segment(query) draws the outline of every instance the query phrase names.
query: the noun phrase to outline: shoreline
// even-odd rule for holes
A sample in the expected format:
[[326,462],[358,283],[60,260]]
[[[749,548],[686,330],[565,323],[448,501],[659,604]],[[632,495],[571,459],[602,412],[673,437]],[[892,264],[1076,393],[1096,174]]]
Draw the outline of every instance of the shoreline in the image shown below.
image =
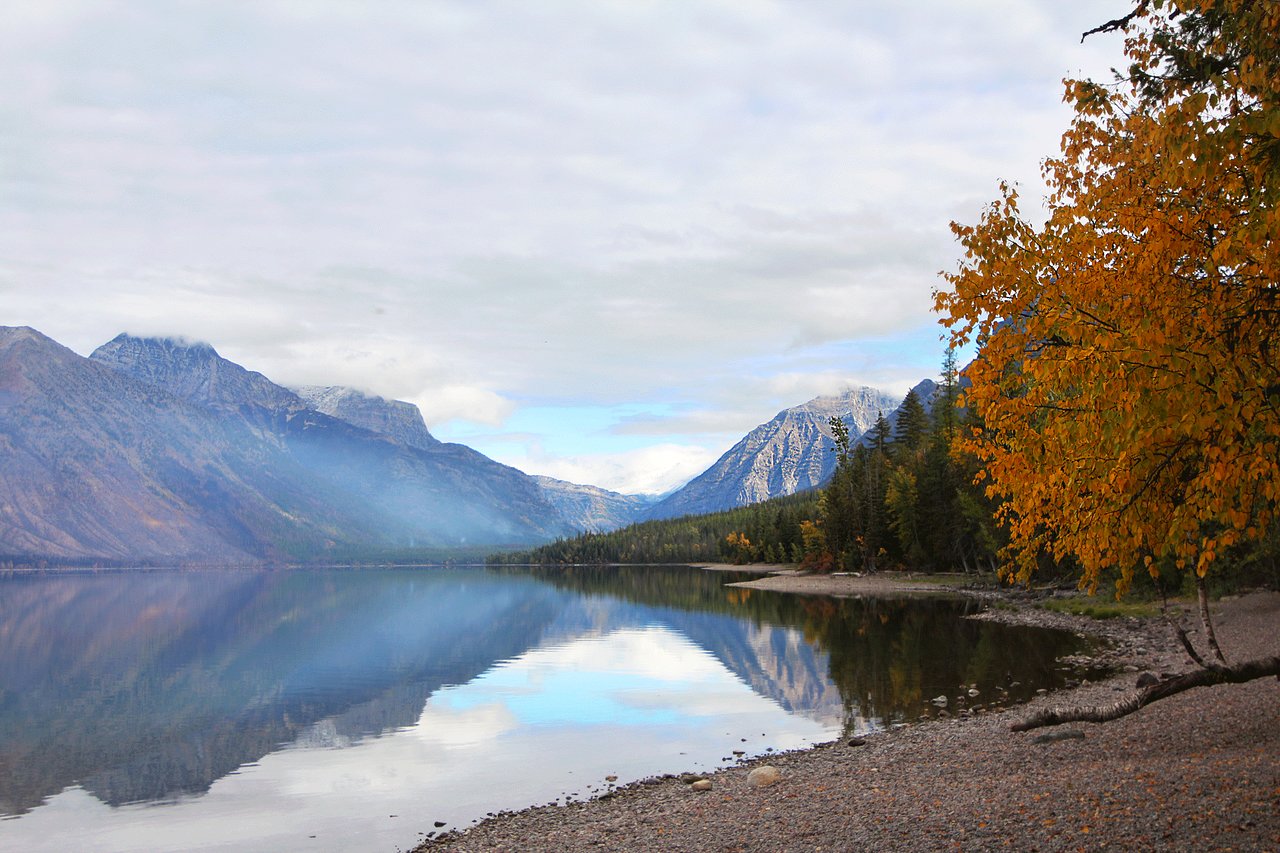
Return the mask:
[[725,586],[755,589],[801,595],[821,595],[843,597],[890,595],[962,595],[973,591],[963,587],[973,581],[972,576],[956,575],[902,575],[896,572],[882,572],[874,574],[837,573],[821,574],[802,572],[793,565],[783,564],[753,564],[746,566],[723,564],[694,564],[695,568],[711,571],[759,572],[762,577],[747,581],[731,583]]
[[[706,775],[712,790],[697,793],[675,774],[629,783],[599,798],[500,813],[472,826],[424,841],[414,851],[548,850],[679,850],[956,849],[1096,849],[1109,846],[1158,850],[1271,850],[1280,848],[1280,723],[1280,682],[1272,679],[1186,691],[1107,724],[1078,723],[1014,734],[1008,726],[1049,705],[1106,705],[1133,691],[1138,672],[1166,676],[1192,667],[1161,619],[1126,617],[1101,621],[1034,608],[997,590],[976,593],[942,584],[867,576],[798,575],[792,566],[698,564],[705,570],[761,572],[765,577],[733,585],[810,595],[968,594],[1003,603],[1000,609],[986,609],[974,618],[1061,628],[1105,639],[1108,648],[1098,655],[1118,671],[1105,680],[1049,693],[1020,706],[989,713],[914,722],[853,739],[753,759]],[[1280,654],[1280,592],[1256,592],[1215,603],[1218,634],[1233,661]],[[766,763],[782,772],[779,783],[759,790],[746,784],[749,771]]]

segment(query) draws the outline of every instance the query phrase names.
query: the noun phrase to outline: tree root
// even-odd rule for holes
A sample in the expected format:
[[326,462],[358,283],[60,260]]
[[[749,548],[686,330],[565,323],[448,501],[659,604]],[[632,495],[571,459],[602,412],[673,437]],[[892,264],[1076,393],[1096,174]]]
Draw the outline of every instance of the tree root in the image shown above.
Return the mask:
[[1280,655],[1229,666],[1218,665],[1207,667],[1151,685],[1130,696],[1106,706],[1058,707],[1047,709],[1011,726],[1012,731],[1023,731],[1070,722],[1105,722],[1126,716],[1156,701],[1194,688],[1229,683],[1242,683],[1268,676],[1280,677]]

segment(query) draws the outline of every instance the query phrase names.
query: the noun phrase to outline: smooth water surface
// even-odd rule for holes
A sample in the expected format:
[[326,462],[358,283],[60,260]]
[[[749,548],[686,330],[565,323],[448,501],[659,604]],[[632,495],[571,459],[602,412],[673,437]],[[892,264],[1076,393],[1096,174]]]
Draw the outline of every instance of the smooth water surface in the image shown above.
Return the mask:
[[788,596],[723,586],[732,576],[673,567],[531,570],[469,569],[124,572],[18,575],[0,578],[0,850],[406,850],[436,828],[466,826],[492,811],[581,797],[651,774],[722,767],[737,756],[799,747],[918,718],[933,696],[976,683],[982,698],[1008,691],[1015,700],[1063,678],[1055,659],[1080,648],[1072,635],[962,619],[975,605],[965,601],[904,599],[862,600]]

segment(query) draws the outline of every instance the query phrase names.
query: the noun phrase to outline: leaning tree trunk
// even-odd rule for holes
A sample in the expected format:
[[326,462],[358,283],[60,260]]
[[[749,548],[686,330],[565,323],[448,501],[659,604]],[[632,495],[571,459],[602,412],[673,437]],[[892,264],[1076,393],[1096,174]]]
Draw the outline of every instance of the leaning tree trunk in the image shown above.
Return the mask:
[[1047,709],[1011,726],[1012,731],[1023,731],[1070,722],[1105,722],[1128,715],[1153,702],[1198,687],[1230,683],[1242,683],[1270,675],[1280,677],[1280,655],[1230,666],[1207,667],[1148,686],[1136,694],[1105,706],[1061,707]]
[[1164,606],[1165,616],[1187,654],[1200,668],[1191,672],[1149,685],[1137,693],[1109,705],[1072,707],[1058,707],[1047,709],[1011,726],[1012,731],[1023,731],[1070,722],[1105,722],[1128,715],[1154,702],[1194,688],[1218,684],[1241,683],[1268,676],[1280,677],[1280,656],[1229,665],[1218,643],[1209,610],[1206,586],[1203,577],[1197,577],[1197,595],[1200,615],[1206,638],[1215,660],[1207,660],[1198,653],[1183,627],[1169,615],[1167,601]]
[[1208,601],[1207,586],[1203,576],[1197,575],[1196,582],[1198,600],[1201,618],[1206,634],[1207,641],[1218,662],[1225,665],[1226,660],[1218,643],[1209,610]]

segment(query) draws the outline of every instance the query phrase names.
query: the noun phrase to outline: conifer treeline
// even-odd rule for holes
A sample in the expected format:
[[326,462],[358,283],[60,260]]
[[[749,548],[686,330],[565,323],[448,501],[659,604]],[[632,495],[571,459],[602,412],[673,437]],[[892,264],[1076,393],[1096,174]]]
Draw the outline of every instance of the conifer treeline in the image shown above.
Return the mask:
[[805,557],[812,568],[872,572],[886,567],[928,570],[994,570],[999,541],[991,504],[975,481],[977,462],[954,451],[957,435],[973,426],[971,416],[958,407],[959,391],[954,353],[948,352],[943,366],[942,383],[928,412],[913,390],[905,396],[893,425],[883,415],[861,441],[852,444],[844,424],[832,418],[838,464],[820,502],[820,523]]
[[967,417],[957,406],[958,390],[955,358],[949,352],[943,367],[943,383],[929,410],[913,391],[905,397],[893,425],[882,412],[875,426],[859,441],[851,441],[846,424],[833,417],[837,469],[827,487],[721,512],[639,523],[610,533],[580,535],[529,551],[490,557],[493,563],[564,564],[710,562],[792,562],[819,570],[873,571],[887,567],[925,570],[992,569],[999,544],[990,505],[979,487],[973,485],[976,462],[955,455],[951,448]]
[[704,562],[799,562],[805,558],[801,525],[818,517],[820,492],[813,490],[716,513],[642,522],[609,533],[586,533],[529,551],[491,556],[490,563],[519,564],[687,563]]

